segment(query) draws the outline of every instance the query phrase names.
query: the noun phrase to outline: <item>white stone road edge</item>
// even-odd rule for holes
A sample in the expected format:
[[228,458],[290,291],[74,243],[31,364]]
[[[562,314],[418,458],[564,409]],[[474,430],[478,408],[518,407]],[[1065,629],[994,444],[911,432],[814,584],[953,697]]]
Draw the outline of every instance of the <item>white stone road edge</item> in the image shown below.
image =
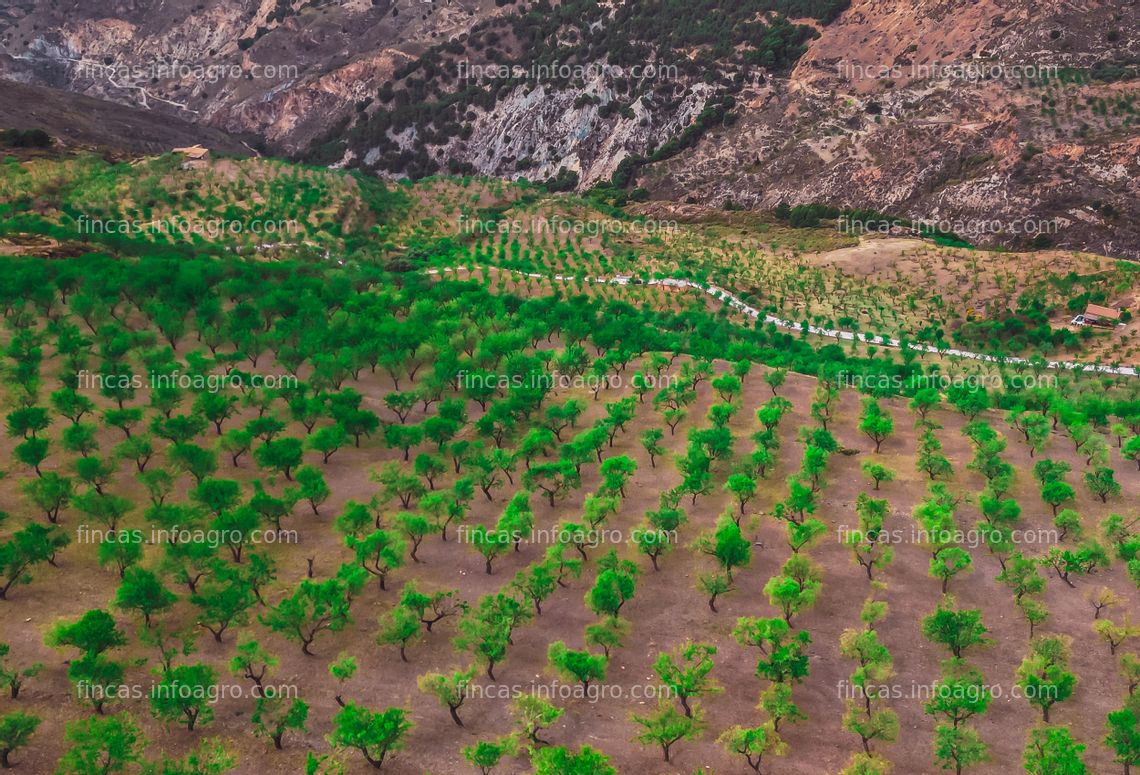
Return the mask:
[[[562,281],[574,281],[580,279],[584,282],[601,284],[661,286],[696,289],[727,302],[729,306],[754,319],[762,317],[760,311],[748,305],[731,292],[713,285],[704,285],[693,281],[673,278],[654,279],[635,283],[632,278],[624,276],[613,278],[567,276],[558,274],[546,275],[496,267],[487,267],[526,277]],[[953,348],[942,348],[927,344],[908,342],[905,347],[911,350],[967,359],[1010,365],[1015,364],[1032,365],[1028,359],[1013,357],[1000,357]],[[894,348],[900,348],[904,346],[899,340],[841,330],[823,328],[808,324],[807,329],[811,334],[848,341],[856,339],[862,342]],[[1103,373],[1124,376],[1137,376],[1140,372],[1137,367],[1090,364],[1068,361],[1046,361],[1046,368],[1053,369]],[[803,331],[803,324],[764,314],[763,323],[794,331]],[[427,270],[426,274],[435,275],[444,272],[472,272],[467,266]]]

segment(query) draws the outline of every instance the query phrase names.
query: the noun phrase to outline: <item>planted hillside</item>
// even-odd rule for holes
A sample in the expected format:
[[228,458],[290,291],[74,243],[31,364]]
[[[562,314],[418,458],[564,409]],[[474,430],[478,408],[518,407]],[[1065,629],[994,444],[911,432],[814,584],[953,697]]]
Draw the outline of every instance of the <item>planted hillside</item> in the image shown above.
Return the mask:
[[[877,240],[894,263],[869,276],[821,213],[816,227],[713,211],[651,233],[652,212],[495,180],[435,178],[388,188],[348,174],[256,160],[182,171],[166,159],[119,167],[81,156],[66,162],[11,162],[0,262],[4,477],[0,477],[0,755],[16,772],[664,772],[697,770],[835,773],[958,771],[984,774],[1121,771],[1135,762],[1139,537],[1133,505],[1140,496],[1140,391],[1129,372],[1052,368],[1044,358],[952,353],[943,333],[891,341],[932,310],[953,311],[944,275],[1001,256],[914,240]],[[81,221],[160,214],[247,221],[252,203],[304,222],[317,249],[216,234],[185,241],[75,237],[69,256],[54,253]],[[1074,274],[1026,276],[1042,257],[1025,253],[993,282],[1002,294],[1029,285],[1049,300],[1129,286],[1130,271],[1073,255]],[[1112,334],[1095,343],[1128,358],[1130,342]],[[1107,367],[1090,346],[1074,354]]]

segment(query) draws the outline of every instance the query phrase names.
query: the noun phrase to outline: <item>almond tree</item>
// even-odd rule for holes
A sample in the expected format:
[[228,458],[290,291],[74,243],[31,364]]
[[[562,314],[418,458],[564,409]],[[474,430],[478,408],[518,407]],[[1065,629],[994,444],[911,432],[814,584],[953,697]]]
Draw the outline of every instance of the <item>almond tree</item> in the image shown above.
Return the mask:
[[952,596],[946,595],[934,612],[922,620],[922,633],[930,641],[944,645],[949,649],[955,658],[960,658],[967,648],[987,645],[993,641],[985,636],[988,631],[982,622],[980,609],[958,609]]
[[403,663],[409,662],[405,651],[409,645],[422,637],[422,624],[418,614],[413,610],[399,603],[393,608],[379,617],[379,630],[376,636],[376,643],[381,646],[390,645],[397,646]]
[[862,703],[852,700],[848,700],[848,708],[843,718],[844,728],[860,737],[865,754],[872,755],[870,743],[875,740],[894,742],[898,733],[898,715],[890,708],[875,708],[871,698],[878,696],[875,686],[883,683],[894,675],[893,660],[885,646],[881,644],[875,631],[868,629],[860,631],[848,628],[840,637],[840,652],[842,656],[855,660],[858,666],[851,676],[851,684],[858,689],[863,699]]
[[856,499],[855,509],[859,520],[859,528],[846,534],[846,543],[851,547],[855,560],[865,571],[869,581],[874,581],[874,571],[887,567],[893,560],[894,550],[884,538],[884,521],[890,509],[887,500],[870,498],[866,493],[860,493]]
[[564,710],[533,694],[522,694],[514,699],[509,709],[519,733],[523,738],[535,746],[550,745],[538,735],[542,729],[551,725],[563,715]]
[[10,698],[14,700],[18,699],[20,691],[26,679],[36,677],[41,671],[44,665],[39,662],[34,663],[23,669],[5,664],[11,649],[9,644],[0,642],[0,688],[5,687],[9,688]]
[[1031,643],[1030,651],[1016,671],[1017,683],[1027,701],[1041,709],[1043,722],[1048,724],[1051,706],[1070,698],[1078,682],[1076,676],[1067,670],[1071,648],[1071,639],[1067,636],[1040,636]]
[[[133,567],[127,570],[115,596],[115,606],[124,611],[135,611],[143,615],[145,627],[150,628],[152,615],[170,608],[177,601],[177,596],[165,588],[158,576],[145,568]],[[214,636],[220,640],[220,633]]]
[[588,691],[592,681],[604,681],[609,659],[604,655],[596,655],[584,650],[573,650],[568,648],[562,640],[550,644],[547,655],[550,666],[562,677],[580,682],[584,690]]
[[1088,770],[1081,756],[1087,746],[1074,742],[1068,727],[1040,726],[1031,730],[1023,756],[1023,767],[1028,775],[1087,775]]
[[717,653],[716,647],[708,643],[697,643],[688,640],[673,652],[659,654],[654,664],[654,670],[663,683],[678,700],[686,716],[691,718],[694,712],[690,700],[696,697],[720,693],[723,689],[709,675],[714,665],[712,657]]
[[185,724],[188,731],[192,731],[197,727],[208,725],[214,718],[212,701],[217,675],[213,668],[203,663],[190,665],[178,665],[164,672],[161,682],[152,688],[150,696],[151,713],[158,719],[166,722],[179,721]]
[[407,735],[413,725],[407,718],[407,712],[402,708],[394,707],[381,711],[373,711],[349,701],[333,719],[333,730],[329,738],[330,743],[340,748],[356,749],[374,769],[381,769],[388,756],[405,745]]
[[258,641],[247,636],[238,643],[235,654],[229,662],[229,669],[232,674],[250,680],[254,685],[253,695],[260,697],[264,694],[264,680],[269,670],[277,666],[278,659],[265,650]]
[[1130,775],[1131,767],[1140,764],[1140,722],[1134,709],[1130,707],[1126,707],[1120,710],[1108,713],[1106,726],[1107,734],[1104,741],[1112,750],[1114,754],[1114,761],[1122,764],[1124,775]]
[[[58,762],[57,772],[75,773],[79,775],[95,775],[125,772],[132,765],[141,762],[148,745],[133,717],[125,712],[114,716],[104,717],[92,717],[67,723],[63,739],[69,746]],[[98,762],[98,770],[92,767],[91,762]]]
[[960,775],[965,768],[988,760],[988,749],[974,728],[969,726],[957,727],[941,724],[935,728],[934,755],[941,769],[954,770],[955,775]]
[[305,725],[309,710],[308,704],[296,697],[290,702],[286,702],[286,698],[271,693],[257,698],[250,720],[254,727],[254,736],[266,737],[272,740],[277,750],[283,750],[284,734],[292,729],[302,733],[306,731]]
[[670,762],[672,746],[682,740],[694,740],[704,731],[704,722],[700,712],[690,717],[678,712],[676,708],[665,700],[661,700],[656,710],[648,715],[631,714],[631,719],[644,730],[634,738],[645,745],[658,744],[662,749],[664,761]]
[[893,419],[889,413],[884,412],[878,401],[873,398],[865,398],[863,404],[863,411],[858,429],[868,436],[875,444],[874,452],[879,453],[882,444],[894,431]]
[[474,745],[464,747],[461,752],[468,763],[480,770],[483,775],[488,775],[499,763],[504,756],[512,756],[517,754],[517,742],[511,735],[495,741],[478,741]]
[[[15,586],[30,584],[33,579],[31,572],[33,568],[44,563],[53,564],[55,553],[70,543],[70,537],[55,526],[49,528],[31,521],[13,534],[10,539],[0,544],[0,600],[7,600],[9,594]],[[0,511],[0,515],[7,516]]]
[[37,716],[20,711],[14,711],[0,717],[0,767],[7,769],[13,766],[10,756],[15,751],[26,746],[36,731],[42,720]]
[[352,595],[359,591],[359,585],[353,581],[334,577],[319,582],[303,578],[291,595],[281,601],[264,614],[259,615],[259,620],[266,626],[290,640],[301,643],[303,653],[312,657],[311,645],[322,631],[338,632],[352,621],[349,611]]
[[417,679],[417,685],[421,692],[435,696],[440,703],[448,708],[449,713],[454,723],[460,727],[465,726],[457,713],[467,696],[468,688],[475,674],[474,667],[463,670],[456,670],[449,674],[433,673],[424,674]]
[[787,746],[770,724],[747,728],[738,725],[728,729],[717,739],[728,752],[738,754],[744,757],[749,767],[756,773],[760,773],[764,758],[769,755],[782,756],[786,754]]

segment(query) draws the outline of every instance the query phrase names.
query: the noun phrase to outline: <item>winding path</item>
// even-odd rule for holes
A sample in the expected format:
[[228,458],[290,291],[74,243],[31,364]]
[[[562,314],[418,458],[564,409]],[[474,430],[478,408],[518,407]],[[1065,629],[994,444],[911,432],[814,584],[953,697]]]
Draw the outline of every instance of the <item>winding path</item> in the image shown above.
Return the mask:
[[[632,277],[620,276],[615,278],[592,277],[580,278],[584,281],[599,284],[661,286],[699,290],[724,301],[731,307],[747,316],[787,330],[803,331],[803,324],[762,313],[729,291],[713,285],[706,285],[685,279],[665,278],[636,283]],[[816,326],[808,324],[807,333],[846,341],[857,340],[866,343],[895,348],[906,348],[914,351],[994,363],[1032,365],[1029,359],[1014,357],[1001,357],[953,348],[940,348],[934,345],[911,342],[904,343],[896,339]],[[1137,367],[1082,363],[1071,361],[1047,361],[1045,365],[1050,369],[1092,372],[1135,377],[1140,373]],[[578,277],[571,275],[547,275],[491,266],[498,271],[506,271],[525,277],[563,281],[576,281]],[[467,266],[427,270],[428,275],[444,272],[471,271]]]

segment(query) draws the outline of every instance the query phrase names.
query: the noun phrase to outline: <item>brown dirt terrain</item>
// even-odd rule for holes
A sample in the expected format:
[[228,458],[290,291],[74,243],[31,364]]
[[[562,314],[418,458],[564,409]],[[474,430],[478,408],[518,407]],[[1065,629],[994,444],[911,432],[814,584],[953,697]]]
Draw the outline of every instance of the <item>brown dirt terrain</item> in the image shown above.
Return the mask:
[[[658,574],[626,543],[615,548],[644,567],[636,596],[622,612],[633,624],[632,635],[611,661],[606,682],[621,698],[554,700],[567,711],[545,736],[556,744],[590,744],[606,752],[620,772],[669,773],[746,771],[713,741],[722,729],[760,722],[754,707],[764,682],[754,676],[756,652],[735,643],[730,634],[738,616],[775,616],[760,589],[790,554],[781,529],[771,517],[761,517],[752,565],[738,574],[738,588],[711,612],[694,582],[712,563],[686,545],[711,524],[729,501],[718,489],[698,499],[680,533],[684,547],[664,557]],[[510,731],[506,699],[469,699],[460,711],[467,726],[456,728],[440,705],[416,689],[416,676],[467,663],[449,644],[454,625],[447,620],[400,661],[394,649],[375,646],[376,617],[395,603],[400,584],[414,578],[423,589],[457,588],[468,601],[506,585],[516,571],[541,557],[545,546],[530,544],[501,558],[489,577],[473,547],[430,536],[419,552],[423,562],[394,572],[385,593],[373,581],[352,605],[355,623],[342,632],[320,635],[309,658],[297,646],[253,624],[260,640],[281,660],[270,682],[295,686],[311,707],[307,734],[287,738],[283,753],[249,735],[250,696],[219,700],[213,725],[192,733],[153,721],[143,699],[122,703],[144,726],[153,747],[181,756],[199,740],[217,735],[239,754],[238,773],[300,772],[307,749],[324,751],[336,705],[326,664],[343,650],[359,658],[361,668],[343,694],[369,707],[409,706],[415,725],[406,747],[383,770],[397,775],[470,772],[458,749]],[[860,742],[840,724],[844,705],[836,689],[855,667],[837,653],[840,632],[859,625],[858,612],[871,587],[838,538],[838,527],[856,524],[852,506],[858,493],[871,488],[858,472],[874,445],[857,431],[858,396],[847,390],[833,428],[839,442],[860,454],[832,456],[818,516],[832,529],[809,554],[823,568],[823,589],[818,604],[793,621],[812,635],[811,674],[793,693],[809,720],[786,728],[789,754],[766,765],[775,775],[830,775],[839,771]],[[30,681],[17,703],[0,697],[0,714],[17,706],[45,717],[33,743],[13,756],[20,773],[49,773],[60,754],[64,723],[86,714],[69,696],[66,655],[43,646],[43,636],[54,621],[108,605],[119,582],[114,572],[97,566],[94,546],[74,544],[62,553],[59,568],[40,569],[33,584],[16,588],[0,608],[0,628],[17,665],[42,660],[45,672]],[[1093,614],[1082,593],[1104,583],[1129,599],[1109,614],[1138,613],[1136,590],[1119,563],[1070,589],[1051,574],[1045,598],[1053,617],[1040,629],[1070,634],[1074,641],[1072,668],[1081,679],[1074,697],[1054,708],[1053,722],[1071,726],[1093,773],[1117,770],[1101,740],[1105,713],[1120,706],[1126,690],[1105,647],[1090,629]],[[1040,715],[1023,700],[1010,698],[1014,671],[1027,650],[1027,629],[1006,589],[993,581],[999,566],[984,548],[976,548],[973,572],[950,583],[962,606],[981,608],[995,645],[967,655],[1004,694],[975,725],[991,749],[992,761],[971,770],[979,775],[1017,772],[1026,732]],[[710,730],[699,740],[675,745],[672,764],[661,762],[660,752],[631,742],[638,729],[628,716],[653,704],[630,696],[658,685],[651,666],[657,655],[690,637],[714,643],[719,649],[713,674],[726,692],[702,700]],[[340,450],[323,469],[334,494],[315,517],[304,503],[284,526],[299,531],[299,544],[265,547],[278,562],[279,576],[267,597],[274,602],[305,575],[306,557],[314,557],[318,579],[351,558],[330,524],[348,498],[366,502],[376,490],[367,473],[400,455],[374,439]],[[898,685],[930,684],[947,652],[922,638],[918,623],[940,599],[939,583],[927,575],[928,555],[920,546],[899,546],[895,562],[882,574],[891,611],[878,628],[895,661]],[[597,570],[592,560],[580,580],[552,595],[538,619],[522,626],[496,675],[502,685],[551,685],[545,650],[553,639],[581,648],[583,627],[594,620],[581,599]],[[647,401],[607,455],[628,454],[640,466],[611,525],[627,535],[680,475],[666,457],[653,469],[636,438],[644,429],[663,425]],[[887,401],[898,429],[878,456],[901,474],[881,490],[895,511],[886,527],[910,529],[909,511],[924,493],[924,475],[914,472],[913,415],[901,401]],[[781,424],[780,464],[762,485],[753,509],[761,514],[786,493],[784,478],[800,463],[796,429],[811,422],[807,412],[816,380],[792,374],[782,392],[796,408]],[[930,752],[934,721],[922,713],[921,700],[900,697],[887,703],[900,714],[899,742],[875,747],[895,762],[899,773],[936,773]],[[964,467],[971,454],[960,416],[941,409],[935,413],[957,488],[976,495],[983,481]],[[1089,532],[1112,510],[1133,514],[1140,492],[1136,469],[1113,452],[1113,464],[1125,493],[1108,507],[1092,500],[1079,483],[1077,507]],[[1022,527],[1048,527],[1051,520],[1037,493],[1027,449],[1012,436],[1005,456],[1019,471],[1013,493],[1024,507]],[[748,436],[759,428],[754,411],[770,394],[758,367],[746,381],[742,407],[733,425],[738,455],[752,448]],[[582,488],[552,510],[539,498],[531,499],[539,528],[579,515],[582,497],[598,485],[596,466],[586,466]],[[237,636],[231,630],[218,645],[205,632],[189,661],[203,660],[218,668],[221,683],[239,685],[225,668]],[[0,506],[20,524],[35,517],[17,492],[28,473],[14,462],[0,485]],[[686,429],[698,425],[715,397],[705,382],[687,420],[666,443],[674,453],[684,451]],[[507,486],[489,503],[477,493],[469,525],[491,523],[515,489]],[[389,421],[379,399],[393,387],[387,378],[365,372],[354,386]],[[1072,463],[1076,477],[1084,468],[1064,436],[1052,438],[1045,455]],[[579,428],[604,415],[604,403],[625,393],[615,388],[592,400]],[[219,475],[247,481],[259,475],[247,457],[235,471],[223,457]],[[144,502],[125,463],[112,489]],[[149,687],[151,663],[129,669],[129,680]],[[526,759],[508,759],[496,772],[525,773]],[[956,516],[960,527],[973,526],[977,510],[965,505]],[[371,771],[357,754],[345,758],[353,774]],[[120,624],[134,636],[142,625],[119,613]],[[189,622],[193,610],[183,599],[175,617]],[[62,518],[72,536],[80,517],[73,511]],[[14,440],[2,439],[0,451],[9,460]],[[174,494],[183,499],[191,484],[183,478]],[[124,526],[144,527],[137,509]],[[152,657],[133,642],[126,654]],[[103,435],[104,450],[118,438]],[[1006,432],[999,416],[989,421]]]

